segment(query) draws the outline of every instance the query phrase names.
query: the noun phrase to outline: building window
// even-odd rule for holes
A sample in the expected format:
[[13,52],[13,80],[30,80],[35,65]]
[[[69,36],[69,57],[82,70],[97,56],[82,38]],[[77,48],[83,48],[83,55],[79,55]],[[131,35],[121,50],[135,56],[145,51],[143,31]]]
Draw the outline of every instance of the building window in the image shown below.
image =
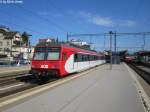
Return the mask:
[[3,44],[0,40],[0,46],[4,45]]
[[11,43],[7,42],[7,46],[11,45],[9,44]]

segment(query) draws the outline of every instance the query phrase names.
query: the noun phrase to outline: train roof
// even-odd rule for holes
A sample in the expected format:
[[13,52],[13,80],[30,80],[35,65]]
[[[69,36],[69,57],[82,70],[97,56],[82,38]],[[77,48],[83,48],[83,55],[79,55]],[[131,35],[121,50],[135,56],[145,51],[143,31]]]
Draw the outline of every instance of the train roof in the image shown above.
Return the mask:
[[39,43],[35,46],[38,47],[49,47],[47,46],[52,47],[61,47],[70,48],[74,48],[76,52],[80,53],[84,53],[96,55],[103,55],[94,50],[90,49],[85,46],[78,46],[68,42],[41,42],[43,43]]

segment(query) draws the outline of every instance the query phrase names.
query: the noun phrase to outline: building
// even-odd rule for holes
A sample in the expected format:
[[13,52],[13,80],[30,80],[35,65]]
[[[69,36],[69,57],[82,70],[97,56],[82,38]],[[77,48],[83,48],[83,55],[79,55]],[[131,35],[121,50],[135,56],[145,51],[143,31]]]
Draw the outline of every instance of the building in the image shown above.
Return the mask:
[[82,48],[82,49],[91,50],[91,48],[90,44],[87,43],[87,42],[79,40],[72,39],[70,42],[70,44],[72,44],[74,46]]
[[39,43],[51,42],[55,42],[59,40],[58,39],[52,38],[41,38],[43,39],[39,39]]
[[30,46],[29,48],[26,46],[22,46],[20,47],[14,47],[13,50],[14,51],[13,54],[14,58],[23,59],[30,59],[31,60],[33,56],[34,50],[34,46]]
[[0,54],[8,54],[6,55],[10,56],[14,54],[13,52],[15,52],[14,48],[19,47],[19,43],[21,46],[22,37],[21,39],[21,34],[20,33],[15,31],[11,31],[9,28],[5,27],[0,27]]
[[90,45],[88,43],[80,40],[78,40],[73,39],[69,42],[76,45],[81,46]]

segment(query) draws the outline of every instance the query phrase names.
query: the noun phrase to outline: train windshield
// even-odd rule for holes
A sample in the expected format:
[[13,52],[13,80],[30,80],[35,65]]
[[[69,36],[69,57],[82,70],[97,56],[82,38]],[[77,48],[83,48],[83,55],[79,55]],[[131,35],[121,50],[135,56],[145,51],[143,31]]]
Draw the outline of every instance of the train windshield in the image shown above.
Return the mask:
[[45,58],[46,51],[45,53],[46,49],[47,48],[37,48],[35,49],[34,60],[44,60]]
[[42,48],[38,47],[35,49],[34,60],[59,60],[60,54],[60,48],[48,48],[40,47]]
[[60,48],[47,48],[48,53],[47,56],[47,60],[59,60],[60,54]]

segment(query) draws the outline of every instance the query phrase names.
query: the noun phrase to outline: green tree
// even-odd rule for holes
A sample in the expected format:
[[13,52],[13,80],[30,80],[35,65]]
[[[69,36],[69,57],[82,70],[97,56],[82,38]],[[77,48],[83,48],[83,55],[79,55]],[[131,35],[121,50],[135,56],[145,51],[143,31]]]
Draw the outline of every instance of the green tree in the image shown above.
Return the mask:
[[27,32],[23,32],[21,38],[22,36],[22,41],[24,45],[25,43],[26,47],[28,45],[29,35]]

